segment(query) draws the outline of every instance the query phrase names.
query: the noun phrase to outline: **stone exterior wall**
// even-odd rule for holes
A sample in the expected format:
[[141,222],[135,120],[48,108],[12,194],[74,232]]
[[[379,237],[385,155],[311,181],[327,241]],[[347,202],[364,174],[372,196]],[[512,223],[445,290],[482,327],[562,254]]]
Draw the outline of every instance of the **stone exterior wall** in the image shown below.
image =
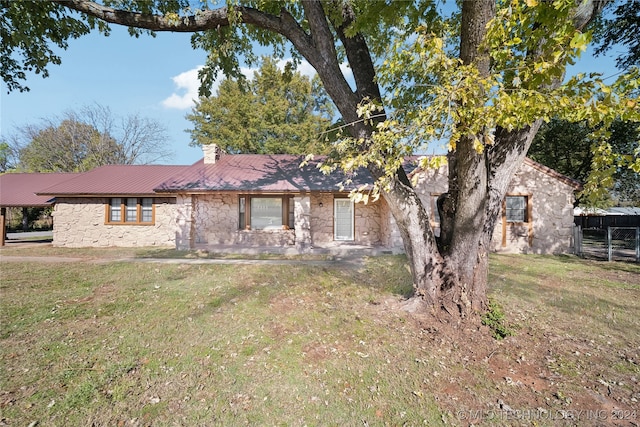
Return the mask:
[[191,195],[179,194],[176,197],[175,227],[176,225],[176,248],[182,250],[188,250],[194,247],[193,246],[195,241],[195,225],[193,205],[193,198]]
[[315,193],[310,196],[311,205],[310,214],[310,218],[311,238],[313,246],[319,247],[351,244],[371,246],[379,246],[383,245],[383,232],[384,228],[383,205],[383,201],[371,202],[367,204],[361,203],[356,203],[354,207],[354,214],[355,218],[354,229],[354,240],[349,242],[339,242],[334,240],[334,200],[336,196],[331,193]]
[[176,243],[175,223],[176,207],[174,198],[154,198],[155,210],[155,223],[151,225],[116,225],[106,224],[106,213],[105,206],[109,198],[58,198],[53,211],[54,222],[53,237],[53,245],[61,247],[140,247],[151,246],[174,247]]
[[354,207],[355,211],[355,243],[357,244],[371,246],[380,246],[382,243],[382,220],[380,216],[381,212],[381,204],[379,200],[375,202],[370,202],[366,204],[362,203],[356,203]]
[[333,194],[329,193],[315,193],[310,196],[311,203],[310,216],[310,230],[312,245],[320,247],[333,243]]
[[178,228],[183,229],[182,234],[192,236],[188,241],[183,242],[179,249],[191,249],[196,246],[217,245],[262,246],[284,247],[295,244],[295,230],[239,230],[239,198],[237,193],[217,193],[215,194],[202,194],[184,197],[185,203],[180,209],[183,218],[191,218],[191,220],[185,220],[183,226]]
[[[567,184],[545,173],[524,162],[515,175],[507,191],[507,195],[524,195],[528,197],[531,208],[529,222],[512,224],[504,222],[502,217],[498,217],[491,244],[491,250],[496,251],[515,253],[543,253],[547,254],[568,252],[572,246],[573,215],[574,189]],[[420,174],[417,185],[417,189],[421,198],[430,211],[432,220],[436,196],[447,191],[447,167],[445,166],[437,170],[425,171]],[[439,226],[433,219],[434,231],[439,236]],[[507,232],[503,242],[503,230]]]
[[506,246],[502,246],[503,239],[502,235],[503,223],[499,217],[492,241],[492,249],[500,251],[543,254],[553,254],[569,252],[573,245],[573,217],[574,189],[567,184],[537,169],[531,165],[524,163],[515,174],[507,191],[507,195],[529,195],[531,207],[531,232],[521,225],[507,224]]
[[239,216],[238,209],[238,196],[234,194],[221,194],[214,194],[193,196],[194,202],[195,234],[195,244],[233,244],[237,243],[238,235],[238,220]]
[[312,248],[311,229],[311,224],[310,220],[311,216],[311,198],[308,196],[297,196],[292,199],[294,206],[294,237],[296,249],[302,253],[306,252]]

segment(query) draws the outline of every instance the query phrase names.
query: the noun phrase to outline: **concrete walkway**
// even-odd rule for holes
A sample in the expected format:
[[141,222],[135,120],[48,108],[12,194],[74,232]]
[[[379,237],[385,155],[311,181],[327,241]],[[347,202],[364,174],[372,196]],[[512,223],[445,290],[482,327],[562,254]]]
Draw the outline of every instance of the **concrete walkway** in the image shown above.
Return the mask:
[[44,263],[82,263],[105,264],[115,262],[150,263],[165,264],[178,264],[183,265],[187,264],[196,265],[216,264],[221,265],[294,265],[323,266],[343,264],[346,265],[361,265],[363,258],[362,256],[356,256],[322,260],[288,259],[240,259],[218,258],[106,258],[87,258],[71,257],[49,256],[10,256],[0,255],[0,263],[11,262]]
[[[104,264],[114,262],[126,262],[172,264],[198,264],[202,265],[211,264],[242,265],[302,265],[315,266],[342,265],[361,266],[364,257],[392,254],[392,251],[377,247],[354,245],[343,246],[345,245],[309,248],[307,255],[312,259],[296,258],[298,254],[295,248],[249,247],[239,247],[235,245],[203,245],[197,248],[197,252],[203,252],[203,258],[198,256],[171,258],[152,258],[130,257],[115,258],[109,257],[100,258],[99,253],[91,254],[87,257],[69,257],[54,255],[50,256],[42,255],[38,256],[22,255],[5,255],[0,252],[0,263],[9,262],[52,263],[79,262]],[[51,245],[50,241],[18,240],[13,240],[5,247],[16,248],[24,248]],[[277,258],[263,259],[258,258],[266,254],[275,255]],[[246,258],[232,258],[228,256],[243,256]],[[313,259],[315,255],[318,259]]]

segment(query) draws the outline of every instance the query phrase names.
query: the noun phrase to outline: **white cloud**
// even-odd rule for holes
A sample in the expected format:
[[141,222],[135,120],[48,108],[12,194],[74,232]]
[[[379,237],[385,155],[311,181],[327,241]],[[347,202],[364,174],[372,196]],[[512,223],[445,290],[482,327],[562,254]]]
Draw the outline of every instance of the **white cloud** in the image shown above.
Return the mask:
[[[298,65],[296,69],[299,73],[306,76],[311,80],[316,74],[316,70],[306,60],[302,60]],[[278,61],[277,65],[280,70],[284,70],[287,63],[291,61],[291,59],[282,59]]]
[[203,67],[200,66],[184,72],[176,76],[172,77],[176,90],[172,95],[162,101],[162,105],[166,108],[171,109],[178,109],[183,110],[191,108],[194,104],[194,100],[197,100],[198,96],[198,90],[200,83],[198,76],[198,71]]
[[[162,105],[168,109],[174,109],[185,110],[194,106],[194,101],[198,99],[198,91],[200,84],[198,77],[198,72],[203,66],[199,66],[195,68],[184,72],[172,78],[176,88],[174,93],[162,101]],[[316,71],[308,62],[303,60],[297,67],[297,71],[311,79],[315,76]],[[351,70],[347,63],[343,63],[340,68],[348,82],[353,83],[353,75]],[[242,73],[249,79],[253,78],[254,73],[259,68],[241,68]],[[212,86],[211,93],[216,95],[219,83],[224,77],[220,74]],[[285,59],[278,61],[278,67],[283,70],[288,60]]]

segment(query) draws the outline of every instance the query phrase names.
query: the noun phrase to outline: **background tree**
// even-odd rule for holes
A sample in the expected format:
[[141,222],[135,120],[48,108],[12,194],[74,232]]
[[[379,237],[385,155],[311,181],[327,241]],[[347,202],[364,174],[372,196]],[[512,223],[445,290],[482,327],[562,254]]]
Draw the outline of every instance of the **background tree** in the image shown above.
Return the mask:
[[586,122],[572,122],[555,118],[549,122],[542,125],[534,140],[528,153],[529,157],[536,161],[580,182],[585,182],[590,173],[593,154],[591,148],[596,141],[590,138],[591,130]]
[[57,127],[51,124],[43,128],[29,125],[21,128],[20,132],[29,142],[19,149],[20,166],[24,170],[32,172],[83,172],[104,164],[116,163],[118,149],[114,140],[108,137],[102,137],[96,129],[89,125],[79,122],[74,119],[65,119]]
[[[640,135],[638,123],[616,120],[612,123],[608,140],[613,152],[617,158],[605,168],[594,169],[594,147],[598,142],[591,136],[594,130],[585,122],[571,122],[555,118],[542,125],[532,144],[528,154],[531,158],[565,175],[584,183],[590,179],[598,181],[598,189],[579,195],[577,202],[583,206],[606,208],[615,205],[640,204],[640,175],[629,167],[640,148]],[[595,174],[597,178],[591,176]]]
[[14,168],[15,166],[13,162],[14,157],[14,153],[10,145],[5,141],[0,141],[0,173],[6,172]]
[[[219,72],[238,79],[241,74],[240,59],[254,60],[253,43],[274,46],[274,53],[283,56],[290,47],[294,59],[304,58],[313,66],[346,125],[348,136],[336,146],[335,162],[325,170],[340,167],[348,171],[365,166],[377,182],[371,196],[384,198],[399,228],[413,276],[415,295],[410,306],[456,325],[463,318],[478,319],[477,314],[485,310],[489,244],[509,182],[522,161],[543,120],[555,116],[604,124],[603,129],[618,115],[622,120],[637,119],[636,101],[629,98],[629,92],[638,87],[637,69],[608,85],[597,76],[577,76],[564,81],[565,67],[587,48],[591,35],[581,31],[600,11],[603,3],[597,0],[498,2],[491,0],[464,1],[453,16],[439,11],[439,3],[427,0],[411,2],[329,1],[242,1],[209,7],[208,1],[201,3],[201,10],[194,11],[189,1],[128,1],[115,10],[100,3],[83,0],[56,0],[56,12],[65,17],[72,16],[69,9],[83,13],[77,19],[90,26],[90,17],[111,23],[155,31],[193,32],[192,45],[207,50],[207,62],[200,73],[204,96]],[[425,207],[401,165],[406,155],[448,138],[449,191],[440,200],[441,235],[437,240]],[[34,12],[18,2],[9,2],[13,19],[7,26],[20,32]],[[350,65],[354,84],[353,89],[340,68],[344,60]],[[433,164],[426,156],[420,163],[423,168]],[[597,99],[594,94],[605,91],[607,95]]]
[[333,111],[330,102],[322,97],[322,86],[317,84],[313,85],[309,78],[287,66],[283,71],[279,70],[276,61],[272,58],[265,57],[260,68],[249,81],[226,79],[221,83],[215,96],[201,97],[186,119],[193,121],[194,127],[191,131],[192,145],[199,145],[215,143],[229,153],[288,154],[326,153],[329,148],[323,137],[329,125]]
[[152,120],[133,115],[121,119],[115,118],[109,109],[98,104],[85,107],[78,112],[70,111],[64,114],[62,118],[51,118],[38,125],[28,125],[19,129],[17,134],[12,137],[12,148],[18,153],[20,169],[33,172],[76,172],[87,171],[101,165],[118,164],[152,163],[168,158],[170,153],[165,147],[167,136],[164,127]]
[[629,205],[634,206],[640,206],[640,171],[634,170],[633,167],[634,162],[640,155],[640,123],[636,122],[629,122],[617,121],[612,124],[610,142],[614,149],[615,155],[621,157],[618,161],[614,162],[615,168],[612,192],[614,203],[621,206]]

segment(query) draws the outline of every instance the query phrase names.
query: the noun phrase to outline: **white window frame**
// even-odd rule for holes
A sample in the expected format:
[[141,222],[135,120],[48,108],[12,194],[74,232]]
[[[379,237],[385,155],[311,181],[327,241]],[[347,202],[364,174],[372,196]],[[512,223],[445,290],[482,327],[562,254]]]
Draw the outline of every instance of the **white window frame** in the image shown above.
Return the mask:
[[[355,203],[350,198],[334,198],[334,240],[339,241],[355,241]],[[344,224],[339,224],[339,222],[346,220],[346,216],[341,216],[338,211],[339,205],[348,206],[348,215],[349,224],[345,224],[349,227],[349,235],[343,234],[341,236],[340,231],[344,229]]]

